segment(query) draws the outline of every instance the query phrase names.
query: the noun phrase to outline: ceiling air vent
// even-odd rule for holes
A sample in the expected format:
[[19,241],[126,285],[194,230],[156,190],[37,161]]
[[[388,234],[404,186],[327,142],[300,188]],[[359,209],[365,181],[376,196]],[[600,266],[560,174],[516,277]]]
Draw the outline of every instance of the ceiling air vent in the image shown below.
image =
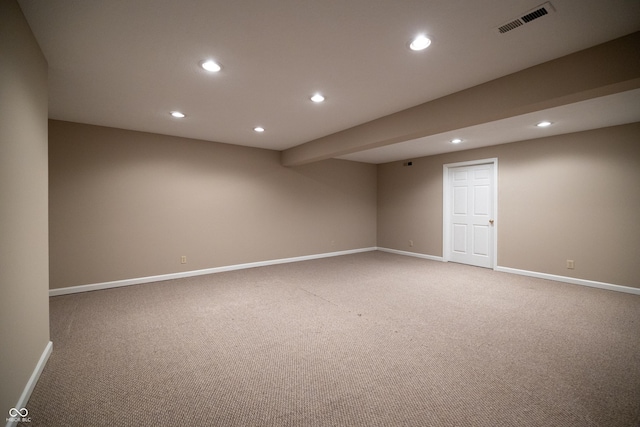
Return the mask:
[[550,13],[555,12],[555,10],[549,1],[525,13],[521,16],[506,23],[496,28],[499,33],[502,34],[515,29],[534,20],[542,17]]

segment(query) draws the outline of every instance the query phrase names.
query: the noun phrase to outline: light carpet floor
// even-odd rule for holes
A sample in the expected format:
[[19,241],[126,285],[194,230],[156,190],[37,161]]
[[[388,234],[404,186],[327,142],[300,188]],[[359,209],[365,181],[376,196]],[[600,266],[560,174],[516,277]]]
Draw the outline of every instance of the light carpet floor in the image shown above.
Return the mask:
[[53,352],[27,405],[32,426],[573,426],[640,427],[640,296],[553,282],[450,263],[442,263],[379,252],[357,254],[50,298]]

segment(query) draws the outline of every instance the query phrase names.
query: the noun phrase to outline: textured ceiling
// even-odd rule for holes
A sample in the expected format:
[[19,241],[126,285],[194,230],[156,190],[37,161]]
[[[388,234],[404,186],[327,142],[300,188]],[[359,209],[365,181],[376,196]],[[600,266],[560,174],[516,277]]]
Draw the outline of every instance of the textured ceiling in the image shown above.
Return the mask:
[[[348,0],[232,0],[169,0],[18,0],[49,63],[50,118],[271,149],[282,150],[622,36],[640,30],[640,2],[636,0],[551,0],[555,12],[502,35],[494,28],[543,3],[538,0]],[[378,163],[421,154],[415,147],[402,155],[391,146],[374,153],[353,154],[344,158]],[[426,51],[412,52],[406,44],[417,33],[426,33],[434,42]],[[205,58],[215,58],[224,68],[217,74],[208,74],[197,65]],[[511,123],[505,122],[509,138],[528,139]],[[573,117],[572,130],[588,127],[584,114]],[[308,97],[320,90],[327,98],[321,105],[310,102]],[[188,116],[178,121],[169,115],[170,110],[180,110]],[[259,124],[267,130],[258,135],[252,129]],[[637,91],[631,102],[640,105]],[[500,128],[500,123],[492,123],[488,129]]]

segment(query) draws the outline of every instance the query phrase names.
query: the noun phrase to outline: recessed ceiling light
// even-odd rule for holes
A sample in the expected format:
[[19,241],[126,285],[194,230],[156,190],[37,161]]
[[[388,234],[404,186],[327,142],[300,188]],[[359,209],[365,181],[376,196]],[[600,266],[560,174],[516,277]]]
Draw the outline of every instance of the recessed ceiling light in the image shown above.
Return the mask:
[[254,131],[260,133],[265,131],[266,130],[262,127],[258,126],[253,129]]
[[310,98],[312,102],[318,103],[323,102],[325,99],[325,97],[319,93],[316,93]]
[[171,111],[170,114],[175,118],[184,118],[185,116],[186,115],[178,111]]
[[410,49],[416,51],[420,51],[425,49],[430,46],[431,42],[431,40],[424,35],[419,35],[412,40],[409,45]]
[[547,127],[551,125],[552,123],[549,121],[542,121],[538,123],[535,125],[538,127]]
[[456,139],[452,139],[450,142],[454,144],[457,144],[462,142],[462,139],[458,138],[454,138]]
[[217,72],[221,70],[221,66],[219,64],[212,60],[206,60],[201,62],[201,67],[206,70],[212,72]]

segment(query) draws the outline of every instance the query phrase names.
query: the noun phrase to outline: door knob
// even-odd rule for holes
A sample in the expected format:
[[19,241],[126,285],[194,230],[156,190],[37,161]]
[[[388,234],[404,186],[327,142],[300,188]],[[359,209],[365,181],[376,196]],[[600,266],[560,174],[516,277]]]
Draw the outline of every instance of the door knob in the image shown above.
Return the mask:
[[494,224],[494,220],[492,219],[490,219],[489,222],[492,226]]

